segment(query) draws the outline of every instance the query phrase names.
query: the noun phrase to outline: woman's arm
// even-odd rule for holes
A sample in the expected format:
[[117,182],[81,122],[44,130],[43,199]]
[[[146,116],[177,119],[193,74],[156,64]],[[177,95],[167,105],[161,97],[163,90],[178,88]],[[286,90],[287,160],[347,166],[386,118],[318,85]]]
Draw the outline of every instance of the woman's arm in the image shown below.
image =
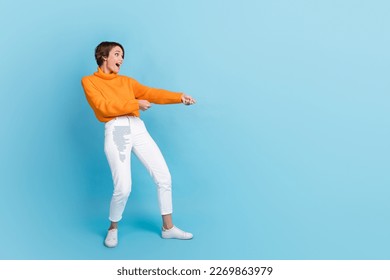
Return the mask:
[[182,99],[183,93],[173,92],[166,90],[162,89],[158,89],[142,85],[137,81],[133,79],[131,79],[131,86],[133,90],[136,99],[141,100],[146,100],[153,103],[158,104],[170,104],[181,103]]

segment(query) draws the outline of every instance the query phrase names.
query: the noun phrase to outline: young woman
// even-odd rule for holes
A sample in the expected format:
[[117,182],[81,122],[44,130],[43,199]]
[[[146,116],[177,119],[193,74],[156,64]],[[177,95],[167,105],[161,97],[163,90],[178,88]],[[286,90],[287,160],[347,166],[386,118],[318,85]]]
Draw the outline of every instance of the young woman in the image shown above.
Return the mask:
[[124,49],[121,44],[114,42],[102,42],[95,48],[95,58],[98,65],[97,71],[93,75],[82,77],[82,84],[86,97],[98,120],[105,123],[105,140],[104,149],[112,174],[114,189],[110,205],[109,218],[111,222],[104,244],[108,247],[115,247],[118,243],[118,223],[122,218],[122,214],[131,191],[131,152],[134,152],[152,176],[157,187],[159,205],[162,218],[162,238],[191,239],[193,235],[178,228],[172,223],[172,209],[171,176],[165,161],[158,147],[147,131],[143,122],[139,117],[139,110],[146,111],[151,107],[151,103],[162,104],[169,104],[182,103],[190,106],[196,102],[192,97],[182,93],[176,93],[161,89],[150,88],[141,84],[129,77],[118,74],[124,58]]

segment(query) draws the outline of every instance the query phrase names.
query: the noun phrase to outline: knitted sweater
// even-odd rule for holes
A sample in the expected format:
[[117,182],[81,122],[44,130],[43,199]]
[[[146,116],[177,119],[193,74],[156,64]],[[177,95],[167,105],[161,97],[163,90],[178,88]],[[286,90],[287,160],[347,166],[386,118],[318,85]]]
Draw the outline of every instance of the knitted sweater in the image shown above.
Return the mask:
[[120,75],[114,73],[108,74],[104,73],[98,66],[98,71],[92,75],[83,77],[82,80],[82,84],[86,97],[98,120],[102,122],[107,122],[119,116],[140,116],[139,107],[137,99],[143,100],[147,100],[152,103],[161,104],[168,104],[181,103],[181,99],[182,93],[171,92],[163,89],[158,89],[145,86],[141,84],[134,79],[126,76]]

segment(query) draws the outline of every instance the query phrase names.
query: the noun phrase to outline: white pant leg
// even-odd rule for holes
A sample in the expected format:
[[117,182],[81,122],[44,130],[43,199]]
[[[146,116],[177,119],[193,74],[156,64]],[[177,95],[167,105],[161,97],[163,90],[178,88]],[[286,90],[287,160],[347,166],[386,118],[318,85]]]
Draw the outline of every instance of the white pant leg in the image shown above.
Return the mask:
[[114,189],[110,205],[110,209],[109,220],[116,223],[122,219],[122,214],[124,210],[131,191],[131,176],[130,172],[131,164],[131,159],[132,139],[130,123],[128,117],[118,117],[105,124],[105,142],[104,149],[111,170],[114,187]]
[[159,148],[146,129],[142,120],[138,118],[130,118],[133,137],[133,151],[150,173],[157,187],[158,200],[161,214],[162,215],[172,214],[172,205],[171,176],[168,167],[162,154]]

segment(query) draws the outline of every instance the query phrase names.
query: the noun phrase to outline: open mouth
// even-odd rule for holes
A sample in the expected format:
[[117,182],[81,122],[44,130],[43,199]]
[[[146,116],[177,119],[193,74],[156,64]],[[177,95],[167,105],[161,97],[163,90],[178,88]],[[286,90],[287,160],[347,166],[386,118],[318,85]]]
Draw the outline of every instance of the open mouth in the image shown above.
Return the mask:
[[120,68],[120,64],[118,63],[116,63],[116,65],[119,69]]

